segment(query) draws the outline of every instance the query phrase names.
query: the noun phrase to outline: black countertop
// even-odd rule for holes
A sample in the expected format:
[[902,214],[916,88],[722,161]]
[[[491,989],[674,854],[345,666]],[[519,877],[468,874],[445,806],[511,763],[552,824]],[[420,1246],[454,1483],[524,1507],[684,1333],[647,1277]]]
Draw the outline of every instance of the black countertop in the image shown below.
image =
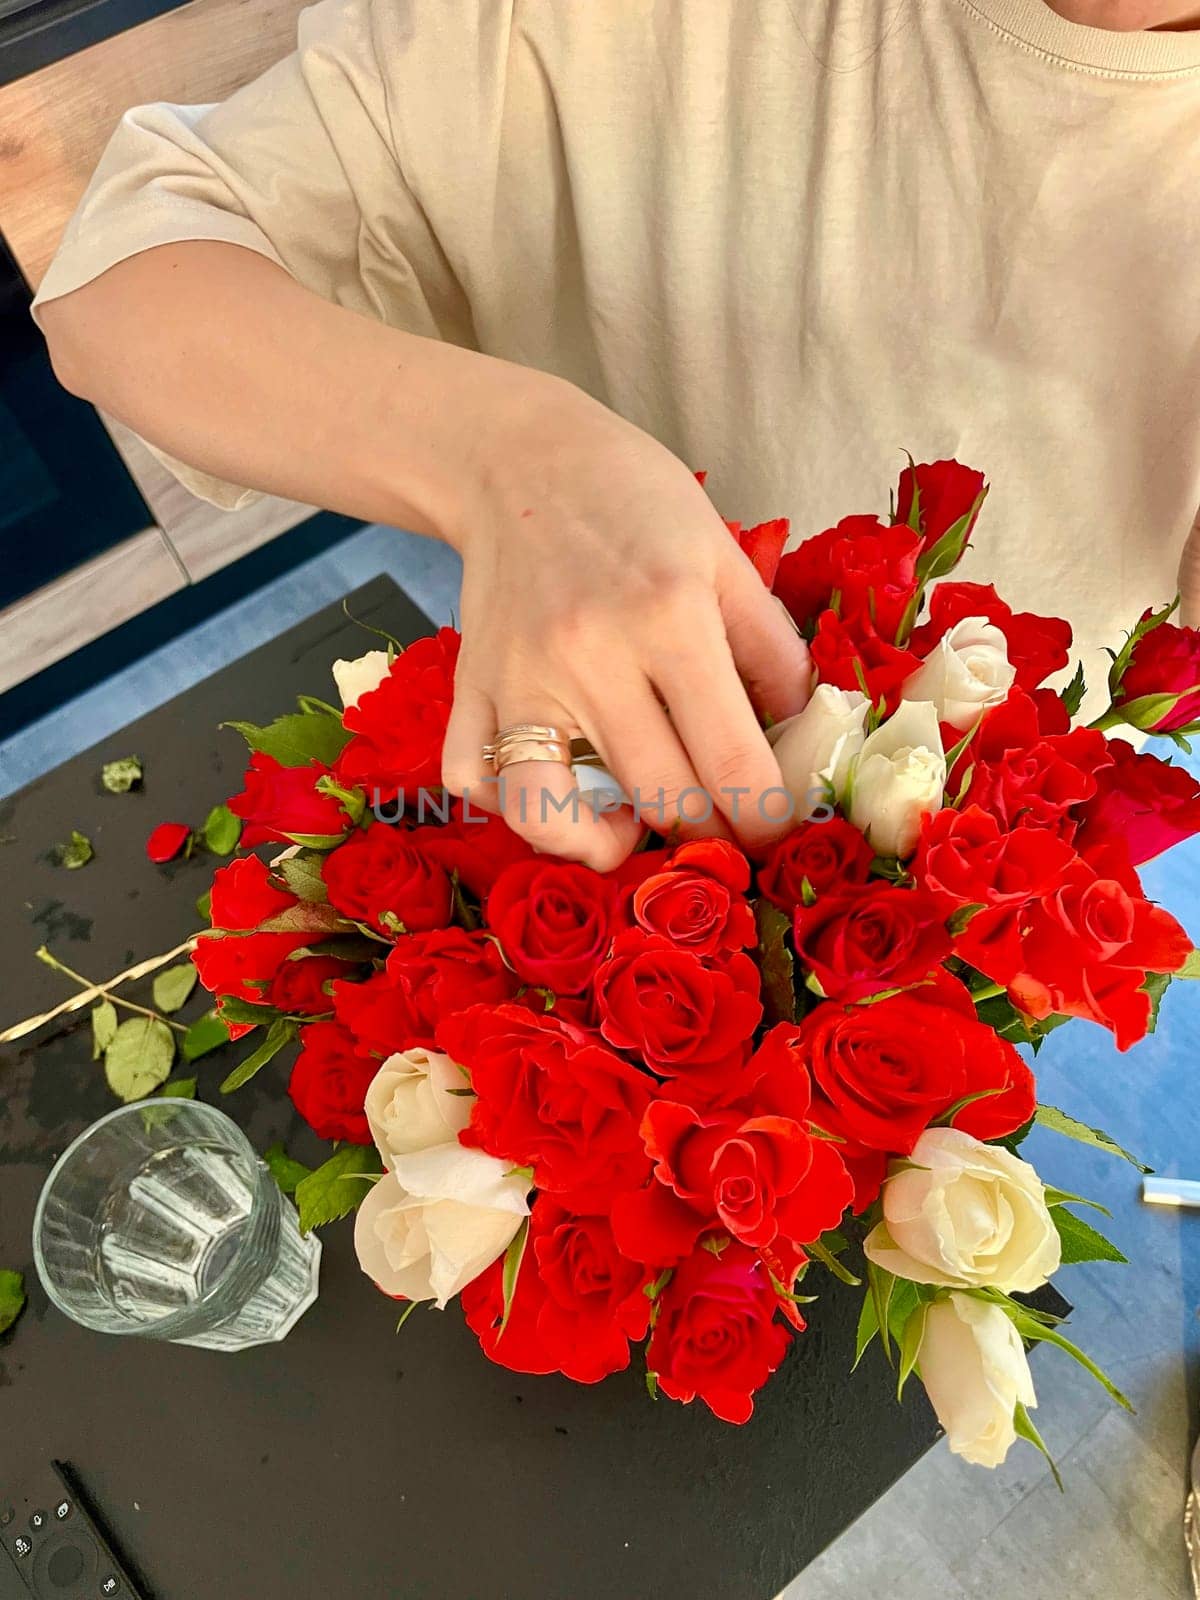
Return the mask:
[[184,4],[187,0],[0,0],[0,87],[111,36]]

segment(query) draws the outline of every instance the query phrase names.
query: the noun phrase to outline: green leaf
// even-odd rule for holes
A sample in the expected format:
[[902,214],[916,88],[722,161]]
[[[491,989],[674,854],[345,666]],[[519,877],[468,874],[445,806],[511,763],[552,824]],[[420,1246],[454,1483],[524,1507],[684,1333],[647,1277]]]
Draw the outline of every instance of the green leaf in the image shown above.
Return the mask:
[[211,923],[211,890],[207,890],[197,898],[195,904],[197,912],[202,922]]
[[924,1335],[928,1306],[928,1302],[918,1301],[906,1318],[897,1336],[899,1354],[897,1400],[902,1399],[905,1384],[917,1365]]
[[168,1079],[175,1056],[175,1043],[171,1029],[161,1020],[138,1016],[121,1023],[105,1052],[106,1078],[113,1092],[127,1104],[145,1098]]
[[298,1183],[295,1192],[302,1234],[336,1221],[357,1209],[367,1191],[366,1179],[382,1171],[382,1163],[375,1146],[346,1145],[339,1149],[322,1165]]
[[222,725],[241,733],[252,752],[262,753],[272,757],[285,767],[304,767],[315,761],[331,767],[351,736],[339,720],[321,712],[304,712],[280,717],[265,727],[246,722],[232,721]]
[[211,808],[201,831],[204,844],[211,853],[223,856],[229,855],[237,848],[242,832],[243,822],[223,802]]
[[525,1216],[505,1253],[502,1270],[503,1314],[497,1336],[497,1343],[503,1335],[508,1324],[515,1296],[516,1286],[528,1239],[529,1219]]
[[313,903],[327,903],[328,896],[322,873],[322,856],[307,852],[302,852],[280,862],[275,871],[283,880],[290,891],[303,901]]
[[288,1156],[281,1142],[277,1142],[265,1152],[263,1158],[281,1191],[285,1194],[291,1195],[295,1192],[299,1184],[311,1175],[312,1169]]
[[23,1274],[16,1271],[5,1269],[0,1271],[0,1334],[4,1333],[15,1323],[26,1303]]
[[1186,959],[1182,967],[1177,970],[1172,977],[1188,980],[1200,980],[1200,949],[1194,947]]
[[916,573],[919,584],[922,588],[930,582],[951,572],[962,558],[968,539],[988,494],[988,486],[985,485],[971,508],[961,517],[930,547],[923,551],[917,562]]
[[1047,1342],[1063,1350],[1079,1363],[1123,1408],[1132,1413],[1134,1409],[1128,1399],[1091,1359],[1055,1327],[1046,1327],[1015,1302],[1009,1301],[1003,1306],[1022,1337],[1031,1342]]
[[161,1098],[171,1098],[196,1099],[197,1077],[190,1077],[169,1079],[163,1086],[159,1093]]
[[1086,683],[1082,661],[1080,661],[1070,682],[1061,692],[1060,697],[1069,717],[1074,718],[1078,713],[1086,692]]
[[758,929],[758,961],[762,976],[762,995],[765,1012],[765,1022],[769,1026],[779,1022],[796,1020],[796,1002],[794,982],[794,961],[786,939],[792,923],[786,914],[766,899],[762,898],[755,902],[755,916]]
[[877,1335],[879,1330],[878,1314],[875,1297],[869,1293],[864,1296],[856,1333],[855,1357],[851,1370],[856,1370],[865,1352]]
[[1064,1492],[1064,1485],[1057,1466],[1023,1404],[1018,1401],[1015,1406],[1013,1420],[1014,1429],[1017,1435],[1031,1443],[1040,1451],[1046,1460],[1059,1491]]
[[1052,1208],[1050,1214],[1062,1242],[1062,1266],[1094,1261],[1111,1261],[1125,1264],[1128,1258],[1113,1244],[1089,1224],[1060,1205]]
[[118,1018],[115,1006],[108,999],[98,1003],[91,1013],[93,1044],[92,1060],[99,1060],[117,1033]]
[[1091,1208],[1110,1218],[1112,1214],[1108,1208],[1100,1203],[1048,1185],[1043,1185],[1043,1196],[1047,1207],[1051,1207],[1073,1204]]
[[208,1012],[190,1025],[181,1043],[181,1050],[184,1060],[190,1063],[230,1042],[229,1033],[223,1021],[213,1012]]
[[296,1036],[298,1023],[288,1018],[278,1018],[270,1027],[265,1037],[254,1051],[231,1072],[220,1086],[222,1095],[232,1093],[246,1084]]
[[1156,1031],[1162,999],[1172,980],[1172,975],[1168,973],[1147,973],[1142,989],[1151,996],[1150,1016],[1146,1032],[1151,1033]]
[[103,765],[101,772],[101,781],[104,788],[110,793],[117,794],[125,793],[141,785],[144,774],[142,764],[137,755],[114,760]]
[[1035,1123],[1081,1143],[1119,1157],[1127,1161],[1143,1174],[1151,1174],[1153,1169],[1145,1165],[1103,1131],[1089,1127],[1056,1107],[1039,1104],[1035,1114]]
[[895,1275],[868,1260],[866,1271],[868,1284],[874,1305],[876,1325],[879,1330],[885,1355],[890,1363],[891,1359],[889,1309],[896,1282]]
[[180,1009],[190,996],[198,980],[198,971],[190,961],[158,973],[153,982],[153,998],[155,1007],[163,1013],[172,1014]]
[[253,1003],[234,996],[222,997],[219,1015],[225,1023],[248,1023],[252,1025],[268,1025],[279,1018],[281,1014],[277,1008],[269,1005]]
[[89,838],[77,830],[72,830],[69,841],[55,847],[55,855],[58,865],[68,870],[76,870],[84,866],[94,858],[94,849]]

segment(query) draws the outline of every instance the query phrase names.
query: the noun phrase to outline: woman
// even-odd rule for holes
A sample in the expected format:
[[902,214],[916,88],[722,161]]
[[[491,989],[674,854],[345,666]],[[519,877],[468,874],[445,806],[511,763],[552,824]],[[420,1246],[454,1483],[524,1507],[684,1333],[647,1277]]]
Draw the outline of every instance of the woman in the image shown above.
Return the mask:
[[[448,784],[480,787],[486,742],[514,723],[583,730],[624,783],[645,795],[706,787],[751,845],[785,826],[758,797],[780,781],[758,717],[794,713],[806,697],[806,649],[732,541],[691,469],[707,468],[714,503],[744,521],[788,513],[800,535],[883,500],[901,448],[983,464],[999,487],[963,576],[993,580],[1014,605],[1067,610],[1094,679],[1099,647],[1144,606],[1170,597],[1200,494],[1200,204],[1200,14],[1185,0],[906,0],[325,0],[300,18],[299,51],[220,107],[143,107],[123,119],[41,289],[37,310],[62,382],[143,433],[197,493],[231,507],[261,489],[444,538],[464,554],[463,648],[444,766]],[[540,847],[611,867],[633,844],[628,818],[587,822],[528,801],[530,792],[570,790],[565,767],[520,759],[506,768],[508,817]],[[1196,621],[1196,555],[1182,575]],[[721,790],[750,789],[735,818]]]

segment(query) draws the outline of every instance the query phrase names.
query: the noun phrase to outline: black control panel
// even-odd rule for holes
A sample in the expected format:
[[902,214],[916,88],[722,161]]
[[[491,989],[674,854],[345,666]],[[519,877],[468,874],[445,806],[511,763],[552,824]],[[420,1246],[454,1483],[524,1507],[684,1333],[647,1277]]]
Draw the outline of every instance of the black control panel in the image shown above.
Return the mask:
[[5,1553],[0,1558],[0,1600],[93,1600],[148,1600],[144,1593],[136,1587],[82,1501],[70,1471],[62,1463],[52,1463],[38,1475],[21,1483],[0,1485],[0,1545]]

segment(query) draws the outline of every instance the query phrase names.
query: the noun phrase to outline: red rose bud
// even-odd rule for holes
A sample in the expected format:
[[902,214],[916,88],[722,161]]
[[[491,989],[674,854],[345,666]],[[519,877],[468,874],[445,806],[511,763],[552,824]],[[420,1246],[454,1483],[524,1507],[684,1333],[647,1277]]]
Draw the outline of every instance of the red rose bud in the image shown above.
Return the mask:
[[319,791],[318,780],[328,775],[328,769],[315,761],[304,766],[286,767],[270,756],[258,751],[252,756],[244,778],[245,790],[228,801],[230,810],[245,821],[241,842],[246,847],[265,842],[298,842],[341,838],[351,825],[339,799]]
[[380,1063],[358,1047],[352,1034],[336,1021],[319,1021],[304,1026],[300,1032],[301,1050],[290,1079],[288,1092],[299,1113],[321,1138],[367,1145],[373,1141],[364,1108],[366,1094]]
[[762,894],[781,910],[790,913],[806,899],[805,884],[812,895],[818,896],[828,891],[866,882],[875,854],[861,831],[845,820],[836,816],[823,823],[805,822],[771,847],[759,872],[759,887]]
[[951,941],[935,900],[922,891],[877,881],[819,896],[811,907],[798,906],[794,919],[795,950],[803,966],[808,966],[826,997],[844,1002],[856,1001],[890,988],[902,988],[923,981],[951,952]]
[[1163,761],[1148,752],[1137,753],[1127,741],[1115,737],[1107,744],[1113,761],[1097,775],[1098,792],[1077,811],[1080,824],[1074,843],[1085,858],[1115,838],[1124,842],[1133,866],[1140,865],[1200,831],[1200,784],[1186,770]]
[[789,519],[776,518],[745,529],[738,523],[727,524],[742,550],[748,557],[769,590],[774,584],[790,528]]
[[153,830],[146,843],[146,852],[150,860],[157,864],[164,864],[176,858],[184,848],[191,834],[190,826],[184,824],[167,822],[161,824]]
[[819,615],[832,606],[847,623],[864,622],[890,644],[917,590],[916,563],[921,546],[920,536],[907,526],[886,524],[871,516],[851,516],[801,545],[781,559],[774,590],[798,625],[807,631]]
[[1150,627],[1135,636],[1127,661],[1113,691],[1113,710],[1101,720],[1102,727],[1124,723],[1152,733],[1169,733],[1190,730],[1200,722],[1200,630],[1176,626],[1164,620],[1155,622],[1152,613],[1146,612],[1141,620]]
[[963,549],[969,539],[986,493],[985,475],[954,460],[911,465],[902,472],[898,486],[896,515],[900,522],[919,529],[926,551],[965,518],[967,522],[962,535]]
[[613,880],[585,866],[536,858],[509,866],[497,880],[486,900],[486,920],[512,968],[525,983],[568,996],[585,990],[607,952],[615,929],[619,889]]
[[447,873],[421,849],[410,832],[376,821],[365,830],[354,833],[346,842],[323,859],[322,875],[331,905],[351,919],[390,934],[423,932],[445,927],[451,922],[451,884]]

